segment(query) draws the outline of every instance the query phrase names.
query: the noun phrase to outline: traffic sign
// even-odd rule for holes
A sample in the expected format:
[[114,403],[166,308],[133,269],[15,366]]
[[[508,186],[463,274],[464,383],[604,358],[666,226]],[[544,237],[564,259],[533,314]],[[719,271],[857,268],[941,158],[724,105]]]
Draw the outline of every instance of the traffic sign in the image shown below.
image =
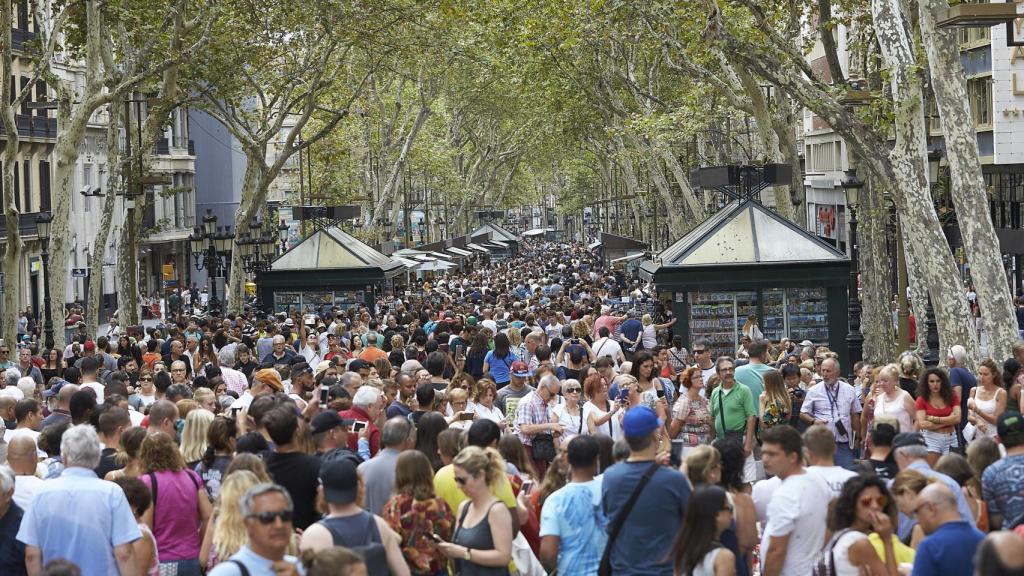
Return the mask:
[[71,275],[74,278],[85,278],[89,276],[89,268],[73,268]]

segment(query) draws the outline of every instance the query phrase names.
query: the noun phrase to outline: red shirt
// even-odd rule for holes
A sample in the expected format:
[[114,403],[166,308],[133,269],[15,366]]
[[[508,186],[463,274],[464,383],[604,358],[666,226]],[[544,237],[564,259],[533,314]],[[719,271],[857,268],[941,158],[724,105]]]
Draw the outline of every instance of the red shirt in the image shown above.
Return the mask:
[[960,400],[957,394],[953,394],[953,399],[950,405],[943,408],[938,408],[931,405],[924,396],[918,397],[915,404],[917,410],[924,410],[927,416],[943,417],[950,416],[954,407],[960,406]]
[[[339,412],[340,416],[345,419],[352,419],[358,422],[366,422],[369,430],[368,435],[371,457],[378,453],[380,446],[380,442],[381,432],[367,412],[360,407],[354,405],[348,410]],[[348,438],[348,443],[349,447],[353,452],[357,452],[358,448],[358,434],[354,431],[349,433]]]

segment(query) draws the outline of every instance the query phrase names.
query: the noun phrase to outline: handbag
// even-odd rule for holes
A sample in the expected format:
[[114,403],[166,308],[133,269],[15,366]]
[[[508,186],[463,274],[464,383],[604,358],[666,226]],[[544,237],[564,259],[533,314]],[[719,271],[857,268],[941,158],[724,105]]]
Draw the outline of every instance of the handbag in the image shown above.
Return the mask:
[[626,520],[636,503],[641,493],[658,469],[659,465],[655,460],[649,467],[634,489],[626,503],[608,527],[608,539],[605,546],[600,563],[598,573],[599,576],[611,576],[612,572],[610,558],[612,548]]
[[553,460],[557,454],[555,445],[553,435],[549,433],[538,433],[532,438],[531,454],[534,459],[540,461],[549,462]]

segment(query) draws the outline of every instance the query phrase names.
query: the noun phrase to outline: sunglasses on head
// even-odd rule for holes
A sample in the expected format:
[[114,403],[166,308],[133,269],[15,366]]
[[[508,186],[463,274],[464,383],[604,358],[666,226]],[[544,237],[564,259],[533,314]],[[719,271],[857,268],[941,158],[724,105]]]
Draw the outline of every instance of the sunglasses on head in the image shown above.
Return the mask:
[[278,519],[285,523],[291,522],[293,517],[293,511],[289,509],[277,511],[268,511],[251,515],[248,517],[258,520],[261,524],[268,525],[273,524]]

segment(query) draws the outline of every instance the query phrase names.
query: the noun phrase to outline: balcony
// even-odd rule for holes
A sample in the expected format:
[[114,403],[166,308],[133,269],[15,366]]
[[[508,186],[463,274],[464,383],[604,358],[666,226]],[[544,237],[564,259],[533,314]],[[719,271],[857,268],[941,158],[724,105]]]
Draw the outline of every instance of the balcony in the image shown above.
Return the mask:
[[[57,122],[56,118],[51,118],[38,116],[17,114],[16,119],[19,136],[22,138],[51,138],[55,139],[57,135]],[[0,126],[0,136],[5,133],[1,124]]]
[[[39,213],[24,213],[19,215],[19,228],[23,240],[37,237],[37,226],[36,219]],[[5,243],[7,238],[6,219],[0,217],[0,243]]]
[[15,27],[11,29],[12,35],[12,52],[19,53],[24,53],[24,44],[28,42],[36,40],[37,36],[35,32],[24,30]]
[[191,156],[195,156],[195,144],[193,140],[189,139],[187,142],[187,146],[188,154]]
[[167,138],[162,138],[157,140],[154,148],[154,155],[170,155],[170,147],[169,142]]

